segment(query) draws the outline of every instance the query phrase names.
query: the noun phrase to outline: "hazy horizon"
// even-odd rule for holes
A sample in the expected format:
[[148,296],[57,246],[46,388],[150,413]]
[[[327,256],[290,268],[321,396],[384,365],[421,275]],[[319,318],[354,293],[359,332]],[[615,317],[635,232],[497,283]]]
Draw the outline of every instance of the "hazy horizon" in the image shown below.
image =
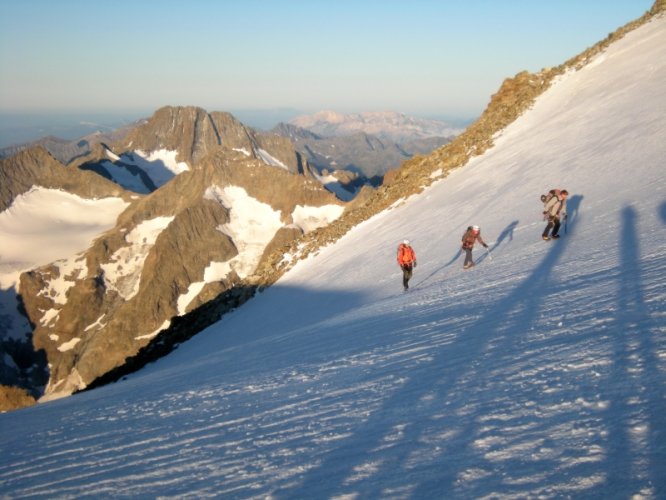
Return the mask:
[[[48,111],[44,112],[30,111],[0,112],[0,148],[23,144],[50,136],[66,140],[74,140],[96,131],[114,130],[142,119],[148,119],[157,109],[144,111],[135,110],[119,111],[110,110],[104,111]],[[281,122],[288,122],[298,116],[323,110],[302,110],[283,108],[275,109],[207,109],[208,112],[217,111],[229,112],[246,126],[261,130],[269,130]],[[432,119],[450,123],[456,126],[465,126],[477,117],[464,117],[427,115],[420,116],[408,113],[403,114],[424,119]],[[380,111],[367,109],[355,112]],[[399,110],[380,110],[389,111],[404,112]]]

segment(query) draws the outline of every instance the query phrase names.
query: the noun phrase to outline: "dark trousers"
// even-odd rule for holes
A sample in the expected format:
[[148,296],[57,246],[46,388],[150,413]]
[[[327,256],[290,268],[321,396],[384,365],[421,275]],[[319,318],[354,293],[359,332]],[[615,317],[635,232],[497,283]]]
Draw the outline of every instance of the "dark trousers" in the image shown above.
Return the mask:
[[473,265],[472,250],[472,248],[463,247],[463,251],[465,252],[465,256],[464,265],[465,267]]
[[413,267],[411,264],[401,265],[403,272],[403,285],[406,290],[408,287],[408,283],[412,276]]
[[560,218],[557,216],[550,217],[547,225],[543,233],[544,238],[548,236],[552,228],[552,236],[557,236],[561,225]]

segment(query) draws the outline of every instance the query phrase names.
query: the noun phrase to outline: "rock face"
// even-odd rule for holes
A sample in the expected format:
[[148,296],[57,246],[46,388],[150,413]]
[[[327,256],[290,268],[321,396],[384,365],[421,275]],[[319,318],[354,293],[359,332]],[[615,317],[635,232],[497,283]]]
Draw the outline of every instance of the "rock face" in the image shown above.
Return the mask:
[[25,390],[19,387],[0,385],[0,412],[8,411],[17,408],[30,406],[36,403],[35,399]]
[[269,165],[284,169],[291,173],[311,176],[309,165],[301,153],[297,152],[288,138],[272,134],[261,133],[245,126],[228,113],[220,112],[209,113],[201,108],[191,107],[165,107],[160,109],[151,117],[125,135],[123,140],[111,143],[100,143],[87,155],[72,161],[71,165],[83,170],[91,170],[133,192],[144,194],[150,193],[184,171],[188,170],[210,154],[220,148],[239,153],[251,159],[258,159]]
[[[182,317],[251,278],[259,264],[295,239],[335,220],[344,211],[344,204],[312,177],[287,138],[255,133],[226,113],[208,113],[198,108],[163,108],[118,143],[102,144],[88,155],[65,167],[41,149],[29,149],[10,161],[14,182],[1,192],[7,206],[17,194],[35,184],[74,190],[82,196],[122,195],[130,204],[119,216],[115,226],[98,237],[86,251],[21,274],[19,288],[25,310],[34,329],[32,333],[35,350],[44,351],[49,367],[49,378],[43,393],[45,399],[71,394],[119,369],[146,347],[169,335]],[[134,193],[122,189],[119,180],[124,180]],[[67,174],[77,178],[67,184]]]
[[[131,194],[119,186],[90,172],[85,172],[62,165],[40,145],[20,152],[9,158],[0,161],[0,384],[25,388],[34,396],[39,396],[47,379],[46,360],[42,352],[35,352],[32,345],[32,327],[22,314],[23,304],[19,299],[15,285],[20,271],[33,264],[42,264],[49,260],[33,260],[33,255],[53,253],[62,254],[61,248],[43,251],[35,246],[50,246],[43,240],[37,245],[33,232],[40,226],[56,233],[62,225],[58,221],[58,207],[47,204],[41,210],[53,213],[50,218],[39,223],[30,202],[24,203],[36,189],[49,190],[56,193],[67,192],[72,199],[76,196],[87,199],[116,199],[120,207],[129,202]],[[90,230],[84,217],[76,217],[84,233]],[[8,401],[20,401],[24,399],[12,397]],[[61,239],[67,239],[69,235],[61,235]],[[68,201],[63,197],[58,201]],[[22,237],[22,241],[13,241]]]
[[111,196],[119,197],[128,196],[124,189],[113,183],[100,178],[90,172],[84,172],[71,168],[66,168],[59,162],[43,147],[37,146],[20,152],[9,158],[0,161],[0,212],[6,210],[17,196],[27,192],[35,185],[53,189],[60,189],[85,198],[101,198]]
[[299,157],[289,140],[273,135],[261,134],[245,126],[228,113],[222,112],[207,112],[201,108],[189,107],[165,107],[160,109],[145,123],[127,135],[125,139],[118,145],[121,150],[132,150],[153,151],[166,150],[178,152],[178,161],[183,161],[190,165],[196,164],[219,146],[240,152],[249,157],[263,159],[269,164],[283,167],[293,173],[299,173]]

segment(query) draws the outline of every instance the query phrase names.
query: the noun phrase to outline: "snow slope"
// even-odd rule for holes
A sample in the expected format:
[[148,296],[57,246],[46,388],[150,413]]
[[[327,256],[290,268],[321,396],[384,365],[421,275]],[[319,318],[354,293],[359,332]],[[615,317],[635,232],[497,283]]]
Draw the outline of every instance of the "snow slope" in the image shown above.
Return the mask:
[[[666,498],[666,199],[666,19],[662,16],[624,37],[582,70],[564,75],[528,112],[498,136],[495,147],[426,191],[360,225],[335,244],[299,264],[278,283],[168,356],[124,381],[37,407],[0,415],[0,495],[7,497],[52,497],[393,498],[488,498],[505,497]],[[560,241],[542,242],[539,195],[555,185],[571,191],[567,232]],[[398,241],[408,236],[420,259],[409,293],[402,293],[394,252]],[[476,249],[477,267],[463,272],[459,244],[466,225],[479,224],[493,256]]]

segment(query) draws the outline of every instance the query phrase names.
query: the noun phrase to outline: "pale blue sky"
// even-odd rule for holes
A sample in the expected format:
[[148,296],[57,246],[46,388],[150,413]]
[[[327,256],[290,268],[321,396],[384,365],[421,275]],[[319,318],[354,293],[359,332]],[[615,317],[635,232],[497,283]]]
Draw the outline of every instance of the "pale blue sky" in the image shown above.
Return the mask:
[[650,9],[654,0],[401,0],[232,0],[0,0],[0,112],[49,112],[133,111],[147,114],[164,105],[197,105],[210,110],[257,110],[286,108],[310,112],[327,108],[343,112],[390,110],[426,117],[477,117],[504,79],[522,70],[537,71],[563,62]]

